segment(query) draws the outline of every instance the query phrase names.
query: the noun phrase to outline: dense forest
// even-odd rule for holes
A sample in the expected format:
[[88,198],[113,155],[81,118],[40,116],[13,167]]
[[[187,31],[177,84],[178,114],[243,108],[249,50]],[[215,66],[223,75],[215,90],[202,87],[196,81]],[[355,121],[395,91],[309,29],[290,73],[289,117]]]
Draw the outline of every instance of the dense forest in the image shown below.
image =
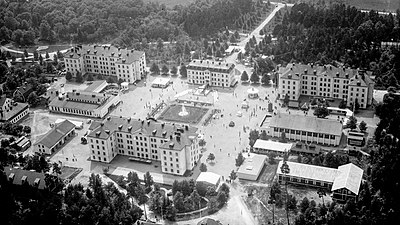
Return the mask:
[[400,14],[395,15],[380,15],[375,10],[368,13],[361,12],[354,7],[347,6],[342,4],[333,4],[328,7],[317,6],[304,3],[300,3],[295,5],[283,15],[282,23],[276,25],[271,34],[277,38],[276,42],[271,42],[271,37],[267,35],[259,48],[262,53],[269,55],[274,55],[276,63],[295,61],[306,63],[310,62],[324,64],[329,63],[334,64],[343,64],[348,67],[361,68],[372,70],[377,77],[377,86],[385,88],[389,86],[398,86],[398,81],[400,78],[400,53],[398,48],[381,47],[381,42],[400,42]]
[[[172,10],[157,3],[145,3],[141,0],[72,0],[68,1],[56,0],[10,1],[0,0],[0,36],[3,42],[13,41],[21,45],[33,45],[37,37],[41,41],[52,42],[95,43],[109,41],[113,41],[117,44],[132,45],[141,42],[144,37],[151,42],[160,38],[166,42],[182,34],[197,37],[211,35],[220,30],[234,25],[236,20],[243,14],[249,13],[256,5],[250,0],[199,0],[187,6],[175,6]],[[256,2],[260,5],[261,1]]]

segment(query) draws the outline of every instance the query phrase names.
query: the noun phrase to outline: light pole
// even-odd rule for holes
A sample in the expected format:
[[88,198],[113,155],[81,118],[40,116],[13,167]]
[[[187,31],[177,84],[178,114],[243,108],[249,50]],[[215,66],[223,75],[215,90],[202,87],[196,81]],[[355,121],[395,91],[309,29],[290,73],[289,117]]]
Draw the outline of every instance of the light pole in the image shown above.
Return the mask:
[[283,163],[280,169],[281,169],[282,174],[284,175],[284,179],[283,180],[285,184],[286,194],[286,208],[287,220],[287,224],[290,225],[289,219],[288,204],[288,195],[287,186],[287,182],[286,175],[290,173],[290,169],[284,157]]

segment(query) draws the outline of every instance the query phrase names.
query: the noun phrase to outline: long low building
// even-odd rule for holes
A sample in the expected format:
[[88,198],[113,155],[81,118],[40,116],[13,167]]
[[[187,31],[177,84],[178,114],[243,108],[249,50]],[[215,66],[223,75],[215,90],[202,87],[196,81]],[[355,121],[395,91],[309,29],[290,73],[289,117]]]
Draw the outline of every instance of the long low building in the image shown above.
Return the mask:
[[303,141],[309,143],[315,143],[324,145],[339,146],[342,135],[342,125],[339,121],[335,120],[328,119],[324,119],[311,116],[295,115],[291,115],[282,113],[278,113],[277,115],[272,118],[268,127],[267,128],[261,127],[262,130],[266,130],[267,134],[274,137],[280,137],[284,131],[286,137],[290,140],[297,141]]
[[118,94],[117,96],[101,93],[83,91],[79,91],[73,90],[72,92],[68,92],[64,95],[60,95],[59,97],[55,98],[50,102],[49,107],[51,112],[59,113],[63,113],[84,116],[89,117],[102,118],[106,116],[114,107],[120,103],[120,98]]
[[265,163],[267,156],[263,155],[255,154],[250,154],[250,156],[246,158],[242,164],[239,168],[237,172],[237,175],[239,179],[250,180],[254,181],[257,180],[261,172],[265,165]]
[[332,198],[340,201],[355,200],[359,192],[359,188],[362,180],[363,170],[351,163],[340,166],[336,169],[332,168],[292,162],[286,161],[290,172],[287,174],[283,174],[281,170],[284,161],[280,161],[277,168],[277,174],[279,182],[285,181],[289,183],[322,188],[333,192]]
[[40,153],[44,153],[50,155],[52,154],[66,142],[69,138],[74,136],[75,132],[75,125],[69,121],[67,120],[66,120],[61,123],[57,124],[49,131],[34,144],[34,151]]
[[256,153],[262,154],[275,153],[279,155],[282,155],[290,151],[290,150],[293,146],[293,144],[291,143],[282,143],[273,141],[258,139],[253,146],[253,151]]

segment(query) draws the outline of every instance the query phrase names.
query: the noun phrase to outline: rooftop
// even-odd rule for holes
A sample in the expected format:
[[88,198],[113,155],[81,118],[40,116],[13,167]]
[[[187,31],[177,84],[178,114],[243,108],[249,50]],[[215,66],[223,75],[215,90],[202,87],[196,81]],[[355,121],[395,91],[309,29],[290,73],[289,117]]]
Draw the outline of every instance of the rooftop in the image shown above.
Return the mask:
[[342,133],[342,125],[339,121],[335,120],[318,118],[313,116],[293,115],[279,113],[272,118],[270,123],[270,127],[275,127],[280,128],[297,130],[311,132],[315,132],[319,133],[340,136]]
[[345,188],[349,190],[355,194],[358,195],[361,182],[363,174],[363,170],[360,168],[351,163],[344,165],[338,167],[338,169],[339,173],[334,182],[332,186],[332,191],[337,190],[343,188]]
[[326,75],[332,78],[343,78],[347,79],[352,77],[356,75],[358,71],[354,69],[342,67],[337,67],[330,65],[318,66],[320,65],[306,64],[290,63],[285,67],[281,67],[279,70],[280,74],[281,73],[283,78],[291,79],[287,76],[292,75],[292,79],[298,79],[299,76],[304,75],[309,75],[322,76]]
[[65,58],[73,58],[77,59],[84,55],[94,55],[98,56],[111,57],[116,59],[116,63],[126,64],[130,64],[134,62],[139,60],[145,53],[141,51],[138,51],[119,48],[109,45],[79,45],[72,48],[65,53]]
[[266,155],[252,154],[250,154],[250,157],[245,158],[244,162],[242,164],[239,168],[237,172],[239,173],[253,175],[257,175],[261,170],[264,166],[265,160],[266,162],[267,157]]
[[290,150],[293,146],[293,144],[291,143],[282,143],[273,141],[258,139],[255,143],[253,147],[254,148],[259,148],[264,149],[281,152],[286,152]]
[[221,62],[219,62],[211,60],[192,60],[187,67],[188,69],[205,70],[209,70],[213,72],[229,72],[236,67],[235,66],[235,65],[231,63]]
[[[339,173],[337,169],[326,167],[312,165],[293,162],[287,161],[290,171],[288,175],[295,177],[303,178],[321,181],[333,183],[338,173]],[[277,172],[278,174],[282,174],[282,173],[280,169],[284,161],[280,161],[277,168]]]
[[196,182],[206,182],[210,184],[217,185],[219,180],[221,179],[221,175],[211,172],[201,172],[197,179],[196,178]]
[[106,94],[107,99],[105,100],[107,101],[102,103],[104,104],[93,104],[88,102],[84,102],[74,101],[68,100],[64,98],[54,98],[49,104],[49,106],[64,108],[72,109],[89,111],[92,110],[99,108],[106,104],[108,102],[112,100],[118,96],[108,95]]
[[61,123],[57,124],[49,131],[35,143],[35,145],[40,144],[44,145],[48,148],[50,148],[57,144],[65,135],[73,129],[76,128],[74,124],[67,120],[66,120]]
[[94,91],[99,87],[105,84],[106,84],[108,83],[104,80],[97,80],[99,81],[94,81],[85,89],[83,90],[86,92],[92,92]]
[[26,183],[27,181],[30,186],[35,186],[35,180],[38,184],[37,188],[42,190],[46,188],[45,179],[45,174],[36,172],[34,171],[25,170],[18,168],[4,167],[4,172],[7,177],[7,179],[10,179],[10,175],[14,174],[13,175],[12,183],[16,185],[21,185],[22,183],[23,178],[26,179]]

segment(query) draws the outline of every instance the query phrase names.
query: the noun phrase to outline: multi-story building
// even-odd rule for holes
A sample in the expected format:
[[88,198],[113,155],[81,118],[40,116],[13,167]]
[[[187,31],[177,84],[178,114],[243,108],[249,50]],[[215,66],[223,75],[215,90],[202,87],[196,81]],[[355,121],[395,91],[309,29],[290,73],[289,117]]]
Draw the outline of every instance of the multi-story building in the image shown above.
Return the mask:
[[187,67],[188,83],[202,85],[207,84],[211,86],[228,87],[233,86],[236,82],[235,76],[236,72],[235,65],[230,63],[221,62],[206,60],[192,60]]
[[145,53],[141,51],[130,50],[118,48],[110,45],[79,45],[72,48],[65,54],[65,67],[67,72],[71,72],[75,76],[77,72],[81,72],[83,74],[87,73],[100,74],[106,76],[113,76],[126,82],[131,83],[141,79],[145,74],[146,64]]
[[261,126],[261,129],[266,131],[267,134],[276,137],[281,137],[282,133],[285,133],[286,138],[290,140],[297,141],[302,141],[308,143],[314,143],[326,145],[339,146],[342,135],[342,125],[338,120],[324,119],[315,117],[299,115],[292,115],[279,113],[272,118],[267,128]]
[[2,95],[0,98],[0,122],[5,122],[16,123],[26,116],[28,115],[29,107],[27,103],[18,103],[11,99],[6,97],[6,95]]
[[119,154],[135,158],[150,160],[161,161],[162,172],[171,174],[182,175],[188,170],[192,170],[199,159],[200,151],[198,143],[198,139],[197,128],[189,126],[180,126],[172,124],[157,122],[150,120],[137,120],[129,118],[115,117],[108,116],[103,122],[93,122],[90,128],[91,132],[88,135],[88,142],[91,153],[91,160],[109,163]]
[[360,104],[360,108],[365,108],[373,103],[372,102],[374,83],[366,72],[362,70],[349,69],[344,67],[342,68],[335,67],[331,65],[319,66],[311,64],[306,65],[291,63],[284,67],[279,68],[279,90],[280,98],[284,99],[287,94],[290,101],[298,101],[300,95],[304,95],[334,99],[344,99],[349,107],[357,102]]

